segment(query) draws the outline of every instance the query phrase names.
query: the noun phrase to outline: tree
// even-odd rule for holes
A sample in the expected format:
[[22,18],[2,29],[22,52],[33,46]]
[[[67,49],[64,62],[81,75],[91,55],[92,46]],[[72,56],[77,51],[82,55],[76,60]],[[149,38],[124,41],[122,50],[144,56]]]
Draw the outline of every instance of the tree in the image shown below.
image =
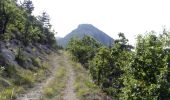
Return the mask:
[[[108,81],[110,81],[109,78],[110,75],[109,74],[111,70],[111,66],[112,67],[115,65],[110,63],[109,62],[113,60],[110,53],[109,49],[105,47],[101,47],[100,49],[99,47],[99,51],[96,54],[94,58],[91,60],[89,65],[90,65],[89,67],[90,73],[94,81],[99,85],[104,88],[110,87],[109,86],[109,82],[111,85],[112,83]],[[106,85],[107,83],[108,85]]]
[[84,67],[88,68],[88,61],[92,59],[95,55],[96,50],[97,52],[97,48],[98,48],[102,45],[95,40],[89,36],[84,36],[81,40],[77,39],[71,39],[71,40],[68,45],[67,48],[67,49],[74,57],[77,61],[84,65]]
[[22,5],[22,6],[26,11],[28,14],[32,14],[33,9],[34,11],[34,6],[31,0],[24,0],[23,4]]
[[6,9],[7,5],[7,1],[5,0],[1,0],[0,3],[0,16],[1,14],[0,19],[0,33],[3,34],[5,33],[7,25],[9,21],[9,17],[10,17],[8,13],[7,12],[7,7]]
[[23,38],[22,36],[23,39],[22,40],[24,44],[24,45],[28,45],[31,41],[30,37],[31,39],[31,34],[33,33],[31,33],[33,29],[33,27],[32,26],[34,25],[32,25],[34,20],[34,17],[31,15],[33,10],[34,10],[34,6],[31,0],[24,0],[23,4],[21,5],[22,9],[23,7],[25,11],[26,9],[26,13],[24,13],[26,20],[24,24],[25,24],[24,32],[23,33]]
[[38,16],[38,18],[41,23],[45,29],[50,29],[51,27],[50,20],[50,16],[45,12],[43,12],[41,16]]
[[99,48],[98,52],[96,52],[96,54],[92,60],[90,62],[89,67],[90,73],[94,81],[105,91],[110,95],[112,96],[119,97],[120,91],[121,93],[121,89],[123,86],[123,82],[122,77],[124,73],[124,71],[129,64],[130,64],[132,53],[126,44],[129,43],[124,41],[128,41],[125,37],[123,33],[122,33],[118,35],[120,36],[120,38],[116,40],[115,39],[115,43],[112,48],[103,47]]
[[24,0],[24,2],[20,4],[17,3],[17,0],[0,0],[0,36],[1,34],[0,39],[7,41],[11,40],[14,38],[20,40],[26,46],[30,45],[29,44],[34,42],[35,43],[49,44],[49,45],[54,47],[56,45],[56,41],[54,35],[54,31],[51,31],[51,27],[49,15],[47,13],[43,13],[42,19],[41,21],[37,18],[32,15],[34,8],[33,4],[31,0]]
[[5,32],[13,30],[17,25],[15,24],[17,23],[19,18],[21,18],[21,16],[19,16],[22,11],[20,10],[19,9],[19,8],[16,3],[16,1],[12,0],[1,0],[0,3],[0,16],[1,14],[0,19],[0,34],[4,34]]
[[[52,43],[50,42],[54,43],[54,40],[56,43],[55,38],[51,38],[55,36],[53,35],[57,32],[51,31],[52,24],[51,26],[50,21],[50,16],[45,12],[43,12],[42,15],[37,17],[37,18],[39,22],[39,27],[40,25],[39,29],[40,28],[42,32],[41,37],[41,41],[43,41],[45,43]],[[46,39],[43,37],[48,37]]]
[[152,33],[150,33],[143,37],[140,34],[137,39],[137,43],[134,57],[130,65],[126,71],[126,74],[124,78],[124,84],[125,86],[122,92],[123,92],[122,98],[125,99],[166,99],[170,98],[170,92],[168,86],[169,88],[169,82],[167,82],[167,73],[168,69],[167,64],[168,63],[167,60],[168,56],[167,52],[165,52],[162,42],[159,37],[158,37]]

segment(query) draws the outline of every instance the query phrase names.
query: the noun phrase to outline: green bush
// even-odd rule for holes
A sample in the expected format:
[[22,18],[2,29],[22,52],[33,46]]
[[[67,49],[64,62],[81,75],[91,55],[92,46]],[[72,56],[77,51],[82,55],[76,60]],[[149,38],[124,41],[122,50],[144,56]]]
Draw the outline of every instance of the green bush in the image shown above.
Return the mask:
[[6,66],[4,71],[5,73],[3,74],[5,74],[9,77],[14,77],[12,76],[16,75],[17,71],[15,67],[16,66]]
[[122,98],[127,99],[141,99],[156,100],[154,99],[162,100],[166,100],[170,98],[170,83],[167,81],[169,68],[168,66],[170,62],[169,62],[168,58],[169,60],[170,55],[169,51],[165,50],[164,47],[163,42],[162,42],[160,37],[158,37],[154,34],[152,33],[150,33],[144,36],[139,35],[137,39],[137,41],[135,53],[134,57],[130,65],[129,67],[128,65],[128,70],[126,70],[126,74],[124,78],[124,84],[125,86],[122,91],[123,93]]
[[4,33],[6,34],[1,34],[0,37],[0,39],[4,41],[8,41],[12,39],[13,37],[14,36],[10,33]]
[[15,59],[18,63],[19,65],[23,66],[27,59],[26,58],[23,54],[23,52],[21,48],[19,48],[17,52],[16,58]]
[[34,66],[37,67],[41,67],[41,62],[39,58],[36,58],[32,57],[31,59]]
[[74,39],[71,39],[67,47],[67,50],[73,55],[73,59],[79,62],[84,65],[84,67],[88,68],[88,61],[92,59],[95,55],[95,52],[97,52],[97,50],[101,45],[101,44],[97,42],[97,41],[89,36],[84,36],[83,39],[79,40],[77,39],[72,38]]

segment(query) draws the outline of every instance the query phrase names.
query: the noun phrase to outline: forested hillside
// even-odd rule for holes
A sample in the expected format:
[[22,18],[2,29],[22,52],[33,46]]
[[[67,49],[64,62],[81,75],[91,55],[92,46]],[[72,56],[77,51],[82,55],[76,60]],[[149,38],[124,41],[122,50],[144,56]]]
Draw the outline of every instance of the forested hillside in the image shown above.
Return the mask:
[[89,72],[95,84],[96,84],[104,91],[114,99],[133,100],[161,100],[166,100],[170,99],[170,72],[169,74],[170,68],[170,48],[169,50],[170,33],[164,29],[163,33],[157,36],[155,33],[151,32],[144,35],[138,35],[136,43],[135,48],[128,44],[128,40],[123,33],[119,33],[119,39],[115,40],[115,44],[109,48],[102,45],[96,42],[93,38],[89,37],[85,37],[81,40],[72,39],[69,43],[67,49],[72,55],[73,60],[80,62]]
[[1,40],[8,41],[15,39],[19,40],[26,46],[32,43],[36,43],[47,44],[51,45],[51,46],[55,44],[54,32],[50,30],[51,28],[51,26],[49,16],[46,12],[43,12],[42,15],[36,17],[32,15],[33,9],[34,11],[34,7],[31,0],[25,0],[22,4],[18,4],[17,1],[13,0],[1,0],[0,3],[0,26],[1,24],[0,28]]
[[54,36],[55,32],[51,30],[51,27],[49,15],[45,12],[42,13],[42,15],[35,17],[32,13],[34,9],[34,6],[31,0],[24,0],[24,2],[18,3],[17,0],[0,0],[0,100],[12,100],[16,98],[17,94],[21,93],[27,90],[27,88],[32,87],[33,87],[35,83],[44,79],[47,75],[49,73],[48,68],[49,68],[48,59],[49,54],[56,52],[57,47],[56,42],[56,40]]

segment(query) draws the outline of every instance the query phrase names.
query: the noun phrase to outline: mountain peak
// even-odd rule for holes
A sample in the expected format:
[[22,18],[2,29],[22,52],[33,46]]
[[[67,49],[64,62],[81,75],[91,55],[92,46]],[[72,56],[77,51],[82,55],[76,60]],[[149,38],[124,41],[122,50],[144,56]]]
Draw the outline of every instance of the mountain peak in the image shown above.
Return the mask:
[[70,33],[63,38],[58,40],[58,44],[64,47],[66,47],[66,46],[71,38],[75,37],[78,38],[82,38],[86,35],[90,36],[97,40],[99,42],[107,46],[108,46],[115,41],[109,36],[105,33],[97,28],[91,24],[80,24],[79,26]]
[[78,28],[89,27],[95,27],[91,24],[80,24],[79,23]]

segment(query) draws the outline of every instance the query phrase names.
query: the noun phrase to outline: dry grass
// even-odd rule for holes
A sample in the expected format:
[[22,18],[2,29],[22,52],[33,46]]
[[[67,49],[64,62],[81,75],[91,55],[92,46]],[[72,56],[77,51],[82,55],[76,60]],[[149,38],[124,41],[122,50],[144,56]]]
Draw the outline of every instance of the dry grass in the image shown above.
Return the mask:
[[61,61],[59,60],[58,62],[59,66],[58,64],[57,69],[54,76],[53,80],[51,80],[43,90],[43,92],[44,96],[40,99],[45,100],[62,100],[63,91],[66,85],[67,77],[67,66],[64,66],[64,62],[62,59]]
[[75,90],[75,91],[77,95],[80,100],[106,100],[106,96],[105,95],[99,88],[98,86],[93,83],[90,76],[89,75],[88,71],[81,66],[80,64],[73,62],[72,63],[72,64],[75,74],[76,79],[74,84]]
[[37,66],[39,63],[40,67],[38,69],[34,70],[30,70],[19,67],[10,66],[6,67],[4,71],[1,71],[1,73],[0,77],[3,81],[3,83],[8,85],[9,86],[4,86],[1,82],[0,85],[0,100],[11,100],[15,99],[18,94],[23,93],[29,88],[33,87],[37,82],[41,81],[47,77],[47,73],[50,73],[48,72],[49,68],[49,64],[48,61],[40,64],[40,60],[36,60]]

